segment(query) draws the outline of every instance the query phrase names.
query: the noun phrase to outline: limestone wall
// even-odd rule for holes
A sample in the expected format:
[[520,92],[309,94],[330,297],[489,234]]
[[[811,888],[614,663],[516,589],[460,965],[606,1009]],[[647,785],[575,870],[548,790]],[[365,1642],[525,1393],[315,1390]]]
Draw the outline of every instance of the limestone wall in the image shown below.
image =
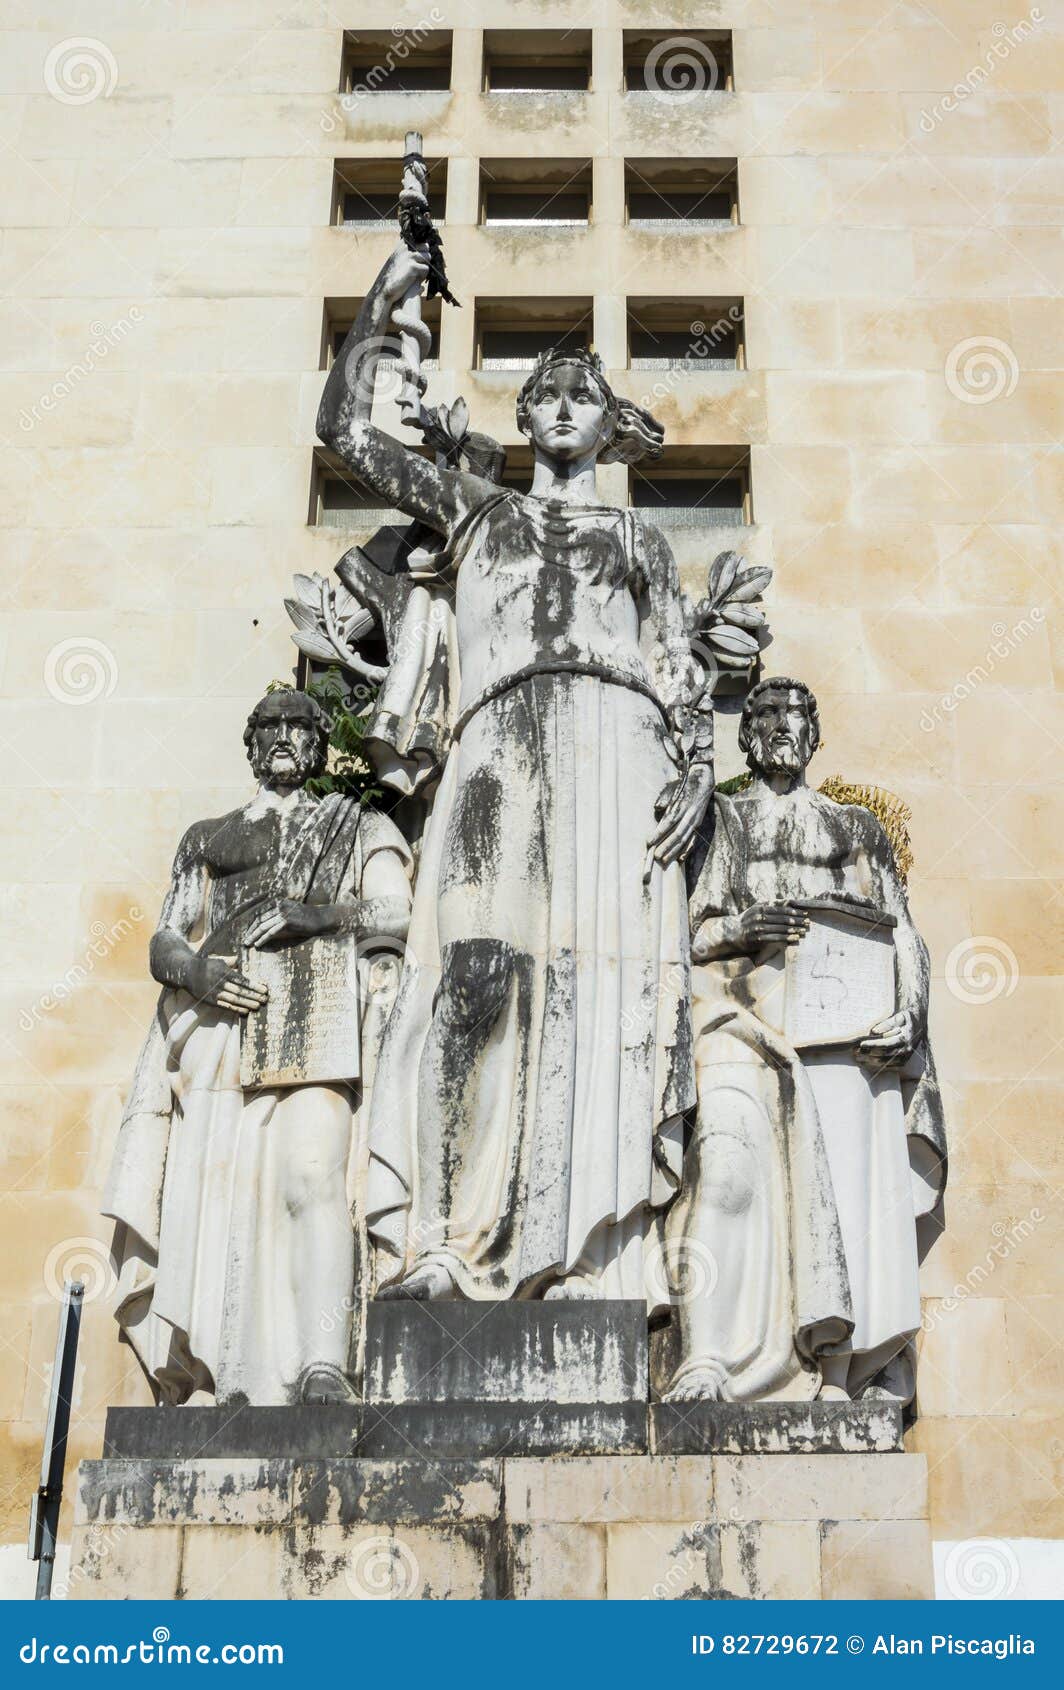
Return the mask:
[[[943,1543],[989,1538],[993,1595],[1015,1592],[1028,1539],[1064,1539],[1064,1454],[1060,1186],[1062,839],[1060,657],[1052,642],[1062,514],[1059,266],[1064,168],[1054,156],[1064,58],[1060,19],[989,0],[674,0],[670,3],[360,0],[349,19],[316,0],[10,1],[0,66],[0,224],[0,520],[3,524],[3,1060],[2,1477],[4,1540],[18,1544],[35,1475],[63,1264],[88,1265],[90,1287],[72,1457],[98,1453],[105,1404],[147,1400],[132,1363],[113,1341],[98,1194],[124,1089],[154,1000],[145,957],[174,845],[185,823],[229,806],[247,792],[240,729],[250,701],[293,660],[281,600],[293,570],[330,571],[342,541],[307,525],[324,297],[359,296],[387,249],[387,238],[329,226],[334,158],[399,156],[407,127],[422,127],[427,156],[449,158],[445,248],[462,314],[447,310],[430,400],[466,393],[476,422],[514,443],[511,376],[469,373],[476,296],[593,295],[596,343],[610,367],[623,370],[625,297],[743,296],[747,370],[689,376],[652,401],[674,444],[750,445],[754,524],[742,537],[750,558],[773,563],[771,669],[808,678],[819,691],[826,741],[812,772],[886,783],[914,808],[914,907],[932,948],[936,979],[933,1025],[955,1142],[946,1234],[927,1261],[917,1449],[929,1457],[933,1534]],[[624,157],[738,158],[741,225],[692,237],[624,227]],[[492,231],[476,227],[478,158],[593,160],[594,220],[589,230]],[[479,25],[593,29],[593,92],[549,101],[482,94]],[[454,29],[452,92],[338,99],[341,26]],[[621,29],[732,27],[736,91],[684,99],[620,92]],[[721,536],[698,530],[675,538],[688,584],[695,587]],[[662,373],[622,372],[616,379],[638,398]],[[610,470],[602,487],[622,500],[624,475]],[[953,1554],[951,1578],[965,1580],[971,1557]]]

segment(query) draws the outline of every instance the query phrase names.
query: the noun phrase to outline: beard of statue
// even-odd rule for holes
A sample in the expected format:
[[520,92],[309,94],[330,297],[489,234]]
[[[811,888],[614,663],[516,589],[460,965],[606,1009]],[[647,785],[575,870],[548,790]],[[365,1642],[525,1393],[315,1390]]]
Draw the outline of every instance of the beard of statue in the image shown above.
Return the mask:
[[803,736],[803,743],[788,733],[772,732],[751,743],[751,754],[755,769],[762,774],[797,776],[804,771],[810,759],[811,752],[808,733]]
[[816,748],[816,734],[806,702],[800,694],[774,688],[764,693],[755,706],[752,719],[745,726],[748,764],[753,772],[766,778],[781,777],[797,780],[801,778]]
[[260,784],[270,788],[291,789],[303,786],[316,771],[319,763],[317,731],[309,725],[298,724],[286,733],[279,733],[274,726],[257,728],[252,744],[250,761],[253,773]]

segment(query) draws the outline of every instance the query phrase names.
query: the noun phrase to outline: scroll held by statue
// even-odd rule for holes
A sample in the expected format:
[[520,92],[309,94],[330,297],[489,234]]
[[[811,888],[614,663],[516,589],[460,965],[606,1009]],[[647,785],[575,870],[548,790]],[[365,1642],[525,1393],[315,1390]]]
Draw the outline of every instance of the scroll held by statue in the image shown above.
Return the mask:
[[842,900],[794,900],[809,917],[809,927],[802,939],[779,954],[777,978],[764,998],[763,1013],[795,1050],[854,1046],[896,1008],[894,917],[874,907]]
[[360,1075],[358,963],[355,941],[349,933],[316,937],[278,948],[241,948],[241,971],[248,980],[269,990],[265,1005],[245,1018],[241,1043],[241,1084],[246,1090],[320,1083],[347,1083]]

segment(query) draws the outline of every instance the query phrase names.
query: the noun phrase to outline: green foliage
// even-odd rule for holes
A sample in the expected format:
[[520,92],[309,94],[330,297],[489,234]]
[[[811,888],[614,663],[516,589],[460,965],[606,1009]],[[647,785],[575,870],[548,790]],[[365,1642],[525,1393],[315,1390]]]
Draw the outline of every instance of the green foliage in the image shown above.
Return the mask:
[[[368,720],[368,710],[376,693],[360,685],[358,700],[353,700],[346,680],[338,667],[333,666],[309,682],[305,690],[322,707],[330,722],[328,767],[324,773],[308,781],[307,790],[312,796],[319,797],[335,793],[354,798],[363,806],[375,805],[385,797],[383,789],[377,784],[375,772],[362,748]],[[290,682],[272,682],[268,691],[291,686]]]
[[752,783],[752,776],[748,771],[717,783],[716,790],[720,793],[727,796],[733,796],[745,790]]

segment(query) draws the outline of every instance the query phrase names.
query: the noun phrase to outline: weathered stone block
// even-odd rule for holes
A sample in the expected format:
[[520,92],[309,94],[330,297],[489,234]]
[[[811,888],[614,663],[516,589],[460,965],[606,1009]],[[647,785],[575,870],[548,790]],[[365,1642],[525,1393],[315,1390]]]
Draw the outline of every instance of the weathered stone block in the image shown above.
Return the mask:
[[470,1401],[572,1404],[646,1402],[648,1372],[645,1306],[637,1301],[514,1301],[491,1304],[455,1301],[425,1305],[402,1300],[371,1303],[368,1310],[366,1348],[366,1398],[375,1404]]
[[421,1455],[403,1460],[343,1460],[301,1463],[295,1470],[293,1502],[294,1516],[312,1526],[349,1526],[355,1523],[425,1521],[452,1523],[497,1519],[501,1509],[502,1470],[500,1463],[487,1461],[426,1461]]
[[607,1525],[607,1553],[606,1582],[608,1598],[625,1600],[712,1599],[724,1595],[719,1527],[702,1520],[682,1523],[633,1522]]
[[183,1530],[177,1526],[157,1526],[145,1529],[129,1525],[75,1525],[72,1535],[69,1599],[169,1599],[179,1594]]
[[369,1523],[351,1526],[328,1525],[309,1529],[299,1524],[283,1537],[281,1594],[289,1598],[487,1600],[505,1595],[498,1578],[498,1536],[491,1526],[482,1522],[446,1526]]
[[804,1454],[902,1451],[902,1412],[900,1406],[888,1403],[815,1403],[653,1403],[650,1409],[651,1448],[658,1454]]
[[744,1525],[721,1524],[720,1535],[723,1586],[730,1596],[741,1599],[803,1600],[821,1597],[820,1525],[813,1521],[757,1522]]
[[356,1453],[369,1457],[402,1457],[413,1447],[432,1459],[448,1460],[466,1457],[544,1456],[603,1452],[637,1454],[647,1451],[647,1415],[645,1402],[605,1403],[488,1402],[456,1400],[448,1402],[394,1404],[383,1407],[367,1407]]
[[925,1520],[852,1520],[825,1523],[821,1529],[822,1592],[825,1599],[880,1599],[907,1600],[931,1598],[934,1593],[930,1524]]
[[293,1466],[291,1460],[224,1460],[149,1461],[143,1458],[82,1463],[79,1475],[75,1519],[82,1525],[153,1527],[164,1524],[244,1527],[286,1523],[292,1514]]
[[634,1459],[611,1456],[551,1460],[507,1460],[505,1464],[507,1522],[582,1522],[672,1521],[677,1519],[714,1517],[712,1463],[707,1459],[695,1457],[638,1457]]
[[[282,1596],[282,1555],[286,1533],[275,1527],[227,1525],[210,1527],[194,1526],[185,1530],[180,1571],[180,1589],[173,1593],[187,1599],[211,1599],[276,1600]],[[140,1536],[155,1536],[154,1531]]]
[[606,1530],[602,1525],[536,1522],[510,1525],[507,1532],[507,1594],[512,1598],[522,1600],[603,1600],[606,1596]]
[[712,1457],[718,1517],[737,1523],[755,1520],[913,1520],[927,1517],[927,1467],[922,1457],[909,1455],[880,1456],[856,1454],[843,1459],[830,1455]]
[[104,1444],[104,1457],[181,1460],[196,1457],[225,1459],[227,1463],[246,1458],[282,1459],[291,1457],[324,1458],[354,1454],[363,1418],[361,1407],[340,1405],[305,1405],[296,1407],[220,1408],[113,1408],[108,1410]]

